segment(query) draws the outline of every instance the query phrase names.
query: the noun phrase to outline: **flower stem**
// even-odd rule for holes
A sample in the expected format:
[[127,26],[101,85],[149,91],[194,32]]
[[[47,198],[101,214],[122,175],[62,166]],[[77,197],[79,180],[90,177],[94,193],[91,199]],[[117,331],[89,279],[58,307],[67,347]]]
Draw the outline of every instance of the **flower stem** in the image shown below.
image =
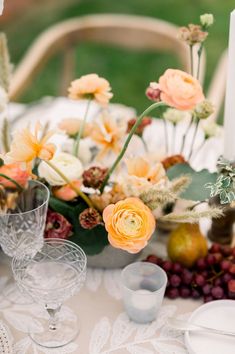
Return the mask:
[[15,185],[21,192],[23,189],[23,187],[16,181],[10,177],[4,174],[0,173],[0,176],[8,180],[14,184],[15,184]]
[[191,119],[185,133],[184,134],[182,139],[182,143],[180,151],[180,155],[181,153],[182,155],[185,145],[186,138],[192,125],[193,121],[193,116],[192,114]]
[[121,151],[113,164],[109,170],[104,181],[103,182],[101,186],[100,191],[102,193],[105,187],[108,182],[110,177],[117,166],[121,160],[125,153],[128,147],[130,141],[136,130],[141,123],[142,120],[144,116],[148,115],[151,111],[158,107],[167,105],[163,102],[158,102],[154,103],[150,106],[137,118],[136,122],[132,128],[129,134]]
[[167,127],[167,123],[165,119],[163,117],[164,127],[165,142],[165,146],[166,154],[168,157],[169,149],[168,136]]
[[201,120],[197,119],[195,128],[192,141],[191,144],[190,153],[188,157],[188,161],[189,161],[191,157],[193,152],[193,148],[194,146],[195,140],[197,133],[199,125],[199,121]]
[[203,47],[203,43],[202,43],[199,48],[198,51],[198,63],[197,74],[197,78],[199,81],[200,71],[201,58]]
[[76,139],[74,145],[73,151],[73,155],[77,157],[78,156],[80,141],[83,134],[87,117],[91,102],[91,99],[89,99],[87,103],[86,109],[85,111],[84,118],[83,118],[81,126],[77,134]]
[[193,45],[190,45],[190,58],[191,70],[191,74],[193,77],[194,71],[194,67],[193,52]]
[[86,202],[88,206],[92,208],[93,206],[93,205],[90,199],[79,189],[59,170],[51,161],[45,161],[48,165],[49,166],[63,179],[66,183],[70,185],[70,186],[77,194],[79,196]]

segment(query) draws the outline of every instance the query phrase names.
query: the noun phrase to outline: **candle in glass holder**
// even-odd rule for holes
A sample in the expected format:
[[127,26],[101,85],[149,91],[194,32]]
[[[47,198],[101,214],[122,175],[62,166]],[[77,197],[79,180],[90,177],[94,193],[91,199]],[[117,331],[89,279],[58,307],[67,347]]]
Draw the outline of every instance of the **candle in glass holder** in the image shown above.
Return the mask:
[[127,313],[130,319],[138,323],[147,323],[155,320],[160,309],[165,291],[167,280],[166,274],[164,270],[156,265],[146,262],[136,262],[126,267],[122,272],[121,280],[122,282],[122,289],[124,305]]

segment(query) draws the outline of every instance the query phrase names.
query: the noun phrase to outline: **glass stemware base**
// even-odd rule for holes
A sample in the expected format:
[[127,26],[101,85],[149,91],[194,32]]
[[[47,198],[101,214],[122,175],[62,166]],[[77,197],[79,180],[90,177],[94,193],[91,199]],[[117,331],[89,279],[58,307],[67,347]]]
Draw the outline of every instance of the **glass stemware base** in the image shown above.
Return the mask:
[[48,329],[48,320],[44,319],[40,320],[42,331],[37,333],[29,330],[29,335],[32,340],[38,345],[48,348],[57,348],[62,347],[66,345],[75,340],[79,333],[80,329],[79,321],[75,315],[72,319],[63,318],[59,314],[58,319],[58,323],[55,329],[51,328]]

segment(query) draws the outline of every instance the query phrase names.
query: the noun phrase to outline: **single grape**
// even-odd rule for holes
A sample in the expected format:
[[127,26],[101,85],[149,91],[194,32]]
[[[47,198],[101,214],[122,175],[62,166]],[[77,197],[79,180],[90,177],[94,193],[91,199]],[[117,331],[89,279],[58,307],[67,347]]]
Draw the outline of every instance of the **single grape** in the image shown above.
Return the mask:
[[171,271],[172,267],[172,262],[170,261],[163,261],[162,266],[162,267],[167,273]]
[[159,259],[157,256],[153,255],[149,255],[146,260],[148,262],[156,264],[158,263]]
[[206,282],[206,279],[200,274],[196,274],[194,277],[195,284],[199,286],[200,287],[204,286]]
[[216,286],[214,287],[213,287],[211,291],[211,295],[212,295],[214,299],[222,299],[224,295],[224,291],[222,287],[220,286]]
[[182,272],[181,277],[183,284],[187,285],[191,284],[191,283],[193,279],[193,273],[187,269],[184,269]]
[[181,279],[179,275],[175,274],[171,275],[169,278],[169,282],[172,287],[178,287],[181,283]]
[[221,262],[223,259],[223,255],[220,253],[215,253],[213,254],[215,258],[215,262],[216,264]]
[[173,273],[177,273],[177,274],[182,272],[183,269],[180,263],[176,262],[172,264],[172,271]]
[[226,271],[228,271],[231,265],[231,262],[227,260],[222,260],[220,264],[220,266],[221,270]]
[[192,298],[197,299],[201,297],[201,295],[198,289],[193,288],[191,292],[191,294]]
[[222,275],[221,278],[222,282],[225,284],[226,284],[233,278],[231,274],[230,273],[226,273]]
[[215,279],[214,282],[214,286],[222,286],[223,282],[221,278],[222,277],[219,277]]
[[203,271],[199,273],[206,279],[209,277],[209,272],[207,270],[203,270]]
[[205,259],[206,258],[199,258],[196,262],[196,268],[200,270],[205,270],[207,267],[207,263]]
[[214,243],[209,250],[210,253],[217,253],[221,251],[221,248],[220,244]]
[[175,298],[179,297],[179,290],[176,288],[172,287],[168,287],[166,291],[166,296],[171,299],[175,299]]
[[229,269],[229,273],[233,275],[235,275],[235,264],[232,264]]
[[232,253],[232,248],[229,246],[222,246],[222,254],[227,257],[228,255],[229,257]]
[[202,291],[204,295],[209,295],[211,293],[212,285],[208,283],[206,284],[202,287]]
[[191,293],[191,292],[190,288],[186,286],[182,286],[181,288],[180,286],[179,293],[182,298],[186,298],[190,297]]
[[230,281],[229,279],[228,286],[228,295],[230,299],[235,299],[235,279],[231,279]]
[[213,301],[213,296],[209,295],[205,295],[203,298],[204,302],[205,303]]
[[232,253],[231,254],[235,260],[235,247],[232,248]]
[[216,259],[213,254],[208,254],[206,257],[206,261],[209,266],[214,265],[216,263]]

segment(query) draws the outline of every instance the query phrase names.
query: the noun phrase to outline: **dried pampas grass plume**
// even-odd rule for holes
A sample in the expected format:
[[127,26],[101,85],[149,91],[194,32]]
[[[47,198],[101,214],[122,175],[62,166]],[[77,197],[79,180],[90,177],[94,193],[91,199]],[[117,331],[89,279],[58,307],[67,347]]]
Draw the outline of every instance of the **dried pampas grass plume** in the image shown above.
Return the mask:
[[223,216],[223,210],[220,208],[215,207],[202,211],[197,211],[191,210],[193,211],[187,211],[180,213],[171,213],[167,215],[162,216],[159,220],[166,222],[188,223],[198,223],[201,218],[219,218]]

